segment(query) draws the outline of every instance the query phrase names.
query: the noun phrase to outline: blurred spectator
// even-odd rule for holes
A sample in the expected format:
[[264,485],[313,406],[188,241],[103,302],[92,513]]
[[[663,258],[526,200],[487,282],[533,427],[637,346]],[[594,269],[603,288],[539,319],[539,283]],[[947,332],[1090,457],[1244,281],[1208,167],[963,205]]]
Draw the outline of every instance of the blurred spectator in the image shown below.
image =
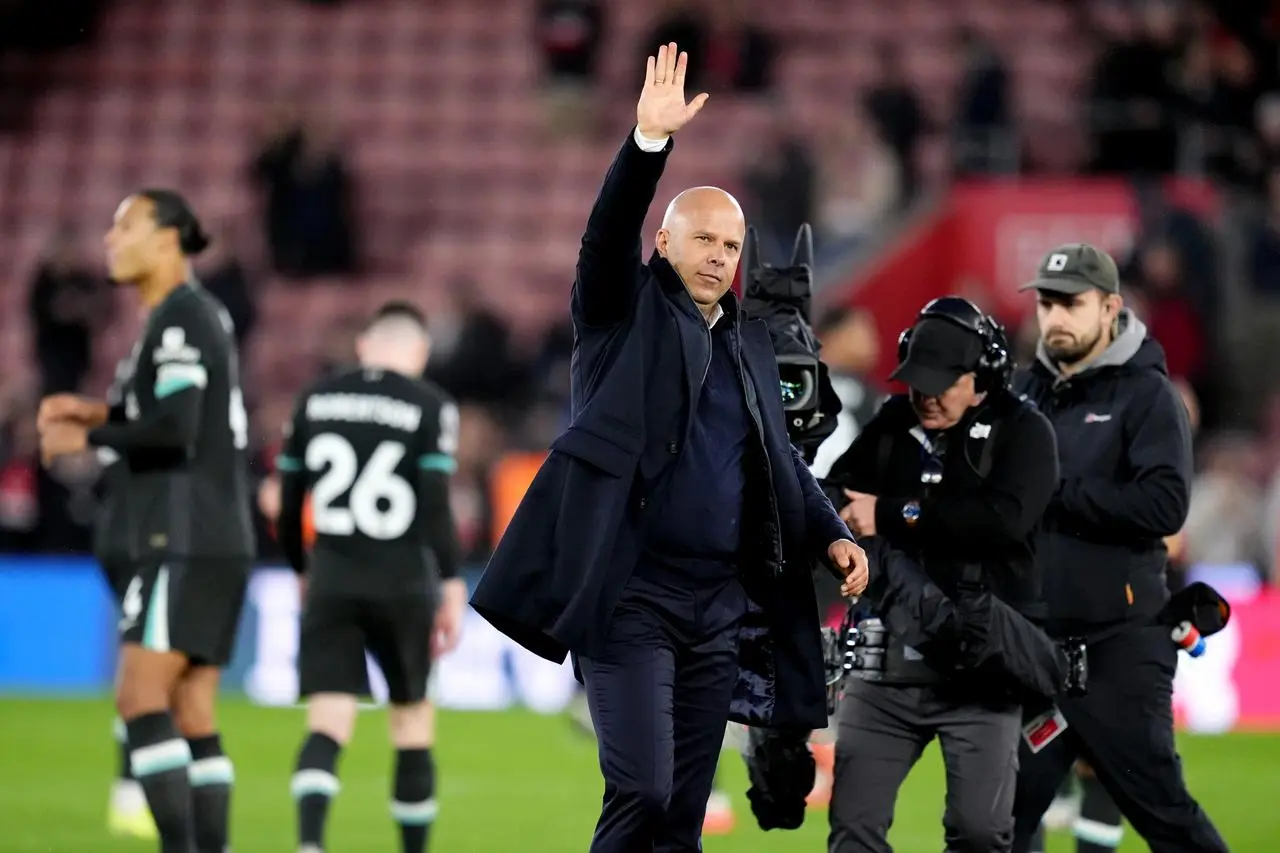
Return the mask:
[[547,101],[547,119],[551,131],[556,134],[583,131],[593,120],[593,89],[598,71],[598,60],[604,34],[604,10],[599,0],[542,0],[537,15],[537,39],[543,55],[544,71],[544,91]]
[[750,0],[664,0],[654,26],[644,43],[645,56],[654,54],[658,46],[672,42],[689,55],[685,92],[732,90],[745,93],[762,92],[770,87],[777,48],[775,38],[752,20]]
[[868,312],[858,308],[842,307],[831,310],[817,320],[815,331],[821,343],[821,359],[827,365],[833,389],[841,401],[842,409],[839,415],[837,428],[819,448],[812,466],[815,476],[825,476],[833,462],[848,449],[863,427],[879,408],[884,394],[869,377],[880,356],[880,336],[873,316]]
[[1266,564],[1266,549],[1263,542],[1262,516],[1263,496],[1256,483],[1257,467],[1256,451],[1250,438],[1240,435],[1221,435],[1209,442],[1204,453],[1202,470],[1193,481],[1190,508],[1185,528],[1187,563],[1231,564],[1235,563]]
[[821,263],[831,261],[854,249],[898,207],[901,199],[900,164],[892,149],[865,113],[855,111],[838,119],[833,131],[823,135],[819,145],[816,191],[814,206],[815,242]]
[[1141,251],[1136,271],[1138,278],[1132,283],[1141,290],[1147,304],[1145,319],[1151,334],[1165,350],[1169,376],[1186,379],[1194,385],[1205,376],[1203,370],[1207,359],[1205,336],[1200,319],[1183,286],[1183,267],[1178,249],[1170,241],[1153,242]]
[[516,391],[513,383],[515,368],[512,358],[509,327],[494,309],[480,301],[478,288],[466,281],[457,281],[452,284],[450,306],[443,312],[433,313],[429,320],[432,344],[432,352],[427,371],[427,377],[438,383],[459,402],[503,403],[510,400]]
[[903,202],[910,201],[917,188],[916,151],[919,140],[926,128],[926,120],[917,94],[909,82],[903,64],[900,46],[895,42],[887,42],[878,46],[875,76],[870,83],[864,95],[862,108],[879,131],[879,135],[895,153],[898,173],[896,180]]
[[1172,203],[1160,180],[1137,180],[1133,183],[1138,207],[1139,225],[1138,251],[1153,242],[1169,242],[1176,248],[1184,271],[1183,280],[1185,292],[1201,315],[1207,330],[1212,331],[1219,313],[1220,297],[1217,281],[1219,274],[1217,249],[1214,238],[1205,224],[1189,211]]
[[1008,73],[999,55],[981,33],[968,27],[961,29],[957,41],[963,65],[963,74],[955,108],[953,149],[956,171],[961,174],[1008,173],[1017,171],[1017,160],[1009,101],[1010,96]]
[[1167,173],[1174,170],[1177,160],[1177,137],[1171,105],[1175,102],[1173,69],[1177,56],[1178,19],[1176,7],[1167,0],[1146,0],[1136,9],[1117,3],[1105,3],[1099,8],[1108,43],[1095,70],[1091,115],[1097,145],[1095,169],[1101,172],[1146,172]]
[[450,497],[463,562],[474,565],[485,563],[493,547],[490,473],[495,462],[506,449],[502,427],[491,411],[482,406],[466,405],[460,407],[459,445],[457,455],[458,468],[451,482]]
[[1252,236],[1251,257],[1252,284],[1257,292],[1280,307],[1280,167],[1273,167],[1267,172],[1266,193],[1266,203],[1261,220]]
[[1209,105],[1208,124],[1211,129],[1206,154],[1206,168],[1216,178],[1243,186],[1257,186],[1263,166],[1258,146],[1255,124],[1258,95],[1256,87],[1256,67],[1252,56],[1246,47],[1234,38],[1221,39],[1213,53],[1215,72],[1214,91]]
[[292,279],[355,273],[357,268],[355,226],[352,207],[352,189],[335,128],[325,121],[303,121],[295,108],[277,108],[269,136],[254,164],[254,173],[263,197],[267,236],[273,270]]
[[216,235],[208,249],[199,258],[199,277],[205,288],[222,302],[226,308],[234,325],[236,342],[242,365],[246,360],[246,341],[255,324],[257,315],[256,294],[251,288],[247,272],[237,250],[236,225],[231,222],[224,224],[220,234]]
[[797,131],[794,123],[779,115],[779,120],[772,121],[759,140],[760,147],[743,178],[745,203],[747,220],[757,229],[764,262],[783,264],[789,259],[796,233],[800,225],[811,220],[813,214],[815,186],[815,164],[807,141]]
[[54,235],[47,247],[30,286],[28,305],[29,316],[34,332],[34,355],[39,367],[42,395],[78,391],[91,366],[95,334],[109,325],[114,303],[110,286],[104,279],[89,272],[82,260],[74,233],[66,228]]
[[1268,191],[1267,182],[1272,171],[1280,166],[1280,93],[1272,92],[1259,98],[1256,105],[1257,159],[1259,168],[1261,188],[1264,192]]
[[534,389],[534,406],[519,432],[521,446],[545,447],[569,426],[571,395],[570,375],[574,334],[571,322],[562,318],[547,330],[533,362],[531,373]]

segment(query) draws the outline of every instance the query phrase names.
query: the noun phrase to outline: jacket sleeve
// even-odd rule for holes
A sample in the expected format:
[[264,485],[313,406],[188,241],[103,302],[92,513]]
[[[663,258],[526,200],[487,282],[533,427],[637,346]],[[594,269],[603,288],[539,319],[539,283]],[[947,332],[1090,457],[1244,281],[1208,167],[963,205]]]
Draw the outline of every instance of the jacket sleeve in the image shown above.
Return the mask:
[[1184,408],[1173,387],[1163,380],[1127,408],[1125,425],[1127,478],[1119,482],[1105,477],[1090,477],[1063,479],[1049,508],[1054,518],[1071,531],[1114,537],[1121,536],[1157,539],[1175,534],[1182,528],[1189,510],[1192,461],[1190,429]]
[[[958,544],[1019,542],[1023,540],[1040,520],[1058,483],[1059,471],[1055,436],[1048,420],[1036,410],[1025,407],[1016,418],[998,428],[995,439],[1000,442],[994,453],[990,473],[977,489],[958,492],[949,489],[936,497],[922,501],[917,523],[909,527],[902,517],[903,500],[883,499],[876,501],[876,530],[893,541],[910,541],[913,536],[933,541],[949,541]],[[979,450],[970,438],[968,451],[976,456]]]
[[841,539],[853,540],[854,536],[842,520],[812,474],[799,451],[793,445],[790,448],[794,467],[803,492],[806,521],[806,533],[811,547],[817,556],[825,558],[827,550],[832,543]]
[[641,150],[634,130],[621,148],[609,169],[589,217],[582,241],[571,298],[571,312],[575,323],[592,327],[607,327],[620,322],[630,310],[641,280],[641,231],[673,143],[670,138],[659,152]]

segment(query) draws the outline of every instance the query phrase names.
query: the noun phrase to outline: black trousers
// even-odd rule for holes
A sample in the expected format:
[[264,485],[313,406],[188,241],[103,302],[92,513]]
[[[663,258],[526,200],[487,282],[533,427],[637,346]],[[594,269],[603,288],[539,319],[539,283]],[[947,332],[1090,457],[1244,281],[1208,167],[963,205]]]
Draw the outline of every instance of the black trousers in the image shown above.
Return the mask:
[[637,570],[613,616],[607,648],[597,657],[576,657],[598,740],[600,765],[605,785],[602,809],[590,849],[591,853],[670,853],[701,850],[702,825],[722,745],[733,690],[737,680],[737,630],[745,610],[746,596],[736,577],[704,584],[675,572]]
[[1013,853],[1028,853],[1035,831],[1061,783],[1077,758],[1085,758],[1130,823],[1155,853],[1226,853],[1228,847],[1186,787],[1175,743],[1172,694],[1178,654],[1165,627],[1152,626],[1133,627],[1088,647],[1089,680],[1087,696],[1059,698],[1059,706],[1070,727],[1036,756],[1024,751],[1015,807],[1016,828]]
[[1021,710],[1015,706],[994,708],[959,700],[943,688],[924,686],[893,686],[851,679],[837,714],[838,733],[830,811],[829,853],[892,853],[887,838],[899,789],[927,745],[937,736],[941,743],[947,778],[946,807],[943,820],[947,851],[974,853],[1001,853],[1008,850],[1013,836],[1013,807],[1021,732]]

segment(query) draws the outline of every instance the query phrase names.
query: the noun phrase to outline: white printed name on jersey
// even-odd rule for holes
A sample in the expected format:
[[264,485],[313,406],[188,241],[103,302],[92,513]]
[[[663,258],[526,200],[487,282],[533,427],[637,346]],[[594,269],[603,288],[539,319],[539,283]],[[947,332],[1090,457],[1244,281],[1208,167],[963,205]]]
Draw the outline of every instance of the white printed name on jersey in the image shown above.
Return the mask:
[[308,421],[340,421],[362,423],[373,423],[410,432],[417,432],[423,413],[420,406],[386,396],[345,393],[331,393],[311,396],[306,403],[306,416]]

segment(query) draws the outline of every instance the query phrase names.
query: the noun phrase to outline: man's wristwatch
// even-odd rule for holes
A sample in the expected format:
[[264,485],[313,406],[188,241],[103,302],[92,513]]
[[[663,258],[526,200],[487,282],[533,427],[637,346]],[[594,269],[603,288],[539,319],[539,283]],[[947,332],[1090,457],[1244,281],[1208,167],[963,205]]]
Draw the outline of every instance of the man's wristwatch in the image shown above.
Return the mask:
[[919,521],[921,510],[919,502],[914,500],[904,503],[901,513],[904,522],[908,527],[912,527]]

